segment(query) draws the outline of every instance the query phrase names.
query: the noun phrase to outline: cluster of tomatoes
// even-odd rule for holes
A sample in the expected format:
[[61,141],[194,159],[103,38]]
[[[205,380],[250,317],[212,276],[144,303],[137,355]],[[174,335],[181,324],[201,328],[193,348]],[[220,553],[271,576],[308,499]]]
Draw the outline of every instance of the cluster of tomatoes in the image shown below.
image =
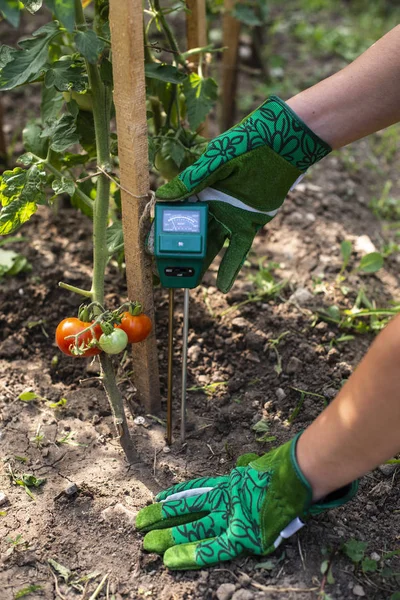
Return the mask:
[[141,342],[147,338],[152,328],[152,323],[149,317],[141,312],[141,308],[134,304],[130,311],[125,311],[120,314],[114,312],[114,317],[103,322],[98,317],[93,320],[86,320],[82,317],[87,317],[88,312],[80,311],[79,318],[73,317],[66,318],[59,323],[56,330],[56,344],[61,351],[69,356],[90,357],[99,354],[103,351],[108,354],[118,354],[126,348],[127,344]]

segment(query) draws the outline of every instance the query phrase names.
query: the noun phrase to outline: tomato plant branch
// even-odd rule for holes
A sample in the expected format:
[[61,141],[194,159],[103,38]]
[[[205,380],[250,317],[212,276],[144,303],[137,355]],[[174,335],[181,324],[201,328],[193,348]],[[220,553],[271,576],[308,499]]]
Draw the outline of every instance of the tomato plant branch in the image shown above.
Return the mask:
[[[34,158],[37,162],[37,164],[40,164],[51,173],[60,179],[65,175],[57,169],[46,159],[44,159],[32,153],[31,153]],[[74,182],[75,189],[75,193],[82,201],[89,208],[93,209],[94,204],[92,200],[83,192],[79,188],[76,184],[76,182]]]
[[174,56],[179,63],[186,69],[186,63],[184,59],[181,54],[177,41],[169,25],[166,20],[163,10],[160,6],[160,0],[154,0],[154,5],[157,16],[167,38],[170,45],[170,52],[173,52]]
[[93,295],[91,291],[85,290],[82,289],[77,287],[63,282],[59,282],[58,285],[62,288],[80,295],[88,298],[92,298]]

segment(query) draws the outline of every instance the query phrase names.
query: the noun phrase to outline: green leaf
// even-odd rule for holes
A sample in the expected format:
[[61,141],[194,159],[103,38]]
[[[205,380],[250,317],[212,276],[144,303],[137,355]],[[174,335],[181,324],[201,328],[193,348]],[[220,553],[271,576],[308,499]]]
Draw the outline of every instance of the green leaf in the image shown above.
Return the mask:
[[18,397],[18,399],[25,402],[29,402],[33,400],[38,399],[38,395],[36,393],[32,392],[22,392]]
[[19,4],[18,0],[0,0],[0,11],[8,22],[16,28],[19,26],[20,18],[20,11]]
[[100,54],[104,48],[104,43],[97,37],[96,33],[92,30],[78,31],[75,36],[75,40],[76,46],[78,50],[87,60],[91,64],[96,64],[98,60]]
[[0,235],[5,235],[13,232],[24,223],[36,212],[38,203],[45,203],[46,199],[44,192],[46,177],[45,173],[39,169],[35,164],[27,170],[22,169],[18,167],[11,171],[5,171],[0,178],[0,200],[3,206],[0,215]]
[[231,14],[235,18],[240,21],[249,26],[256,26],[263,25],[263,21],[259,18],[256,12],[256,8],[245,4],[241,4],[237,3],[233,9]]
[[[76,192],[70,199],[71,204],[80,211],[91,219],[93,219],[93,209],[81,200],[81,199]],[[90,179],[78,184],[78,188],[90,198],[94,199],[96,194],[96,185]],[[81,178],[87,176],[87,172],[83,171],[80,175]]]
[[217,85],[214,79],[210,78],[203,78],[192,72],[183,84],[183,88],[186,100],[187,110],[187,114],[190,126],[192,130],[196,130],[204,120],[217,99]]
[[[23,130],[22,137],[23,142],[25,150],[29,153],[32,153],[37,156],[41,158],[45,158],[47,154],[49,142],[46,138],[42,137],[42,129],[40,125],[34,121],[28,122]],[[21,162],[24,163],[29,160],[27,156],[26,159],[22,159]]]
[[0,249],[0,276],[5,275],[13,266],[18,254],[12,250],[8,250]]
[[13,56],[18,52],[15,49],[5,45],[4,45],[0,47],[0,69],[3,69],[4,66],[13,59]]
[[63,104],[63,98],[62,96],[55,87],[48,88],[44,85],[42,85],[41,112],[41,119],[43,123],[49,120],[55,119],[59,114]]
[[62,179],[54,179],[52,183],[52,188],[57,195],[62,195],[60,194],[66,193],[72,197],[75,192],[75,185],[72,179],[65,177],[60,178]]
[[364,573],[377,571],[378,566],[377,561],[369,558],[364,558],[362,561],[362,569]]
[[32,474],[23,474],[21,477],[24,486],[37,488],[44,484],[47,480],[44,478],[38,478]]
[[187,75],[179,70],[175,67],[171,65],[163,63],[145,63],[145,76],[152,79],[156,79],[161,81],[178,84],[187,79]]
[[21,0],[23,4],[28,11],[33,14],[37,12],[42,7],[43,1],[44,0]]
[[63,57],[62,59],[55,62],[47,69],[44,80],[44,83],[47,88],[55,87],[59,91],[65,92],[68,91],[73,90],[77,92],[82,92],[86,90],[88,86],[88,82],[86,73],[83,64],[71,57]]
[[351,241],[347,240],[345,240],[341,242],[340,248],[344,264],[347,265],[351,256],[352,252],[352,245]]
[[93,114],[87,111],[79,111],[76,122],[79,139],[81,146],[90,154],[95,153],[96,143],[95,131],[94,124]]
[[256,438],[256,441],[262,443],[270,443],[276,440],[276,436],[269,436],[268,433],[265,433],[264,435],[258,438]]
[[367,546],[367,542],[358,541],[354,539],[350,539],[349,541],[344,544],[343,549],[344,553],[354,562],[357,563],[361,561],[364,557]]
[[162,146],[162,153],[163,157],[167,158],[171,157],[177,166],[180,167],[186,155],[185,149],[176,139],[172,138],[167,138]]
[[49,8],[55,15],[58,20],[65,26],[67,30],[71,32],[74,30],[75,22],[75,9],[74,0],[46,0],[46,3]]
[[332,565],[331,565],[328,571],[327,576],[327,582],[329,585],[333,585],[335,583],[335,579],[333,575],[332,569]]
[[58,23],[53,21],[45,25],[32,34],[33,37],[23,40],[19,42],[20,49],[12,53],[11,58],[0,71],[0,89],[5,90],[9,90],[24,84],[40,77],[48,58],[48,48],[50,43],[59,33]]
[[400,591],[399,591],[395,592],[395,593],[391,595],[390,600],[400,600]]
[[383,267],[384,261],[382,255],[378,252],[373,252],[364,256],[361,260],[357,270],[361,271],[365,273],[374,273]]
[[106,233],[107,247],[109,255],[112,255],[122,250],[123,248],[124,240],[122,226],[122,221],[115,221],[112,225],[107,228]]
[[48,562],[59,575],[64,579],[65,583],[68,583],[69,579],[70,578],[72,573],[71,572],[68,568],[57,562],[53,559],[49,558]]
[[25,257],[19,254],[19,255],[15,258],[13,266],[8,270],[7,275],[10,276],[14,276],[24,271],[29,271],[33,268]]
[[264,419],[262,419],[256,423],[252,428],[255,431],[259,433],[264,432],[269,432],[270,428],[269,422]]
[[49,408],[55,409],[64,407],[67,403],[67,399],[66,398],[62,398],[57,402],[48,404]]
[[14,600],[17,600],[21,598],[25,597],[34,592],[42,589],[42,586],[33,584],[18,591],[14,596]]
[[79,143],[79,137],[76,128],[76,124],[72,115],[68,114],[64,114],[60,119],[49,122],[44,128],[41,137],[50,137],[50,147],[56,152],[62,152],[69,148],[72,145]]

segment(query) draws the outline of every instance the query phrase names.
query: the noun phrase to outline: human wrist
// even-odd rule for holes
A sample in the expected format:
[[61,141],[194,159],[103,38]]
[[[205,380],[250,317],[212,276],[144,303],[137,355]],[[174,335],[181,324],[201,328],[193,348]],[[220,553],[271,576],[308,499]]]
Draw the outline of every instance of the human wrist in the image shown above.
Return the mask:
[[337,486],[333,485],[329,477],[329,468],[323,465],[320,450],[312,446],[307,439],[307,435],[303,434],[299,438],[296,445],[296,450],[295,454],[298,467],[312,490],[312,502],[315,503],[325,497],[334,490]]

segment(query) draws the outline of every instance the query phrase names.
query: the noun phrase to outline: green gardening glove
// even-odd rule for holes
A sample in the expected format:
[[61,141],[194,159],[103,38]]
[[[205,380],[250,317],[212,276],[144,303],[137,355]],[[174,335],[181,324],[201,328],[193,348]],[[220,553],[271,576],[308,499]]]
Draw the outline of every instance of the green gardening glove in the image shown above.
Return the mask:
[[316,504],[312,504],[312,490],[299,468],[296,459],[297,435],[293,440],[252,461],[246,466],[235,467],[228,476],[197,479],[171,487],[157,496],[157,502],[141,510],[137,515],[136,526],[138,530],[148,532],[144,539],[144,549],[164,555],[164,564],[171,569],[199,569],[246,554],[266,555],[274,551],[284,539],[290,537],[304,525],[304,520],[311,515],[342,505],[351,499],[357,491],[357,482],[353,483],[339,490]]
[[157,201],[199,200],[209,202],[209,218],[206,260],[204,266],[204,272],[224,245],[225,240],[229,238],[229,246],[219,267],[217,287],[226,294],[233,284],[259,229],[274,217],[290,189],[312,164],[320,160],[330,152],[331,148],[307,127],[285,102],[273,95],[239,124],[212,140],[200,158],[171,181],[158,189],[156,195]]

